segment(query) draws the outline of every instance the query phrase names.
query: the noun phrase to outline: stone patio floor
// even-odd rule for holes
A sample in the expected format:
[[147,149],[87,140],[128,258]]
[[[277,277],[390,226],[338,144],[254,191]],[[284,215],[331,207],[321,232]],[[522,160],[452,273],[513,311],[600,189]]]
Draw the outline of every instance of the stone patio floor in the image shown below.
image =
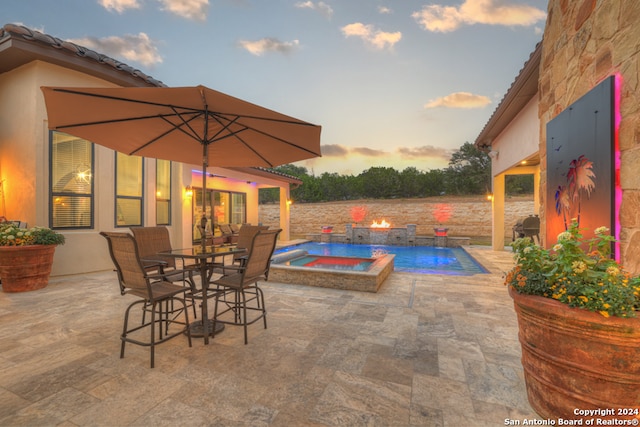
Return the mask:
[[512,254],[473,246],[468,251],[492,273],[465,277],[393,273],[376,294],[266,282],[262,285],[267,299],[268,330],[259,322],[249,327],[249,344],[244,346],[242,328],[229,326],[206,346],[196,338],[189,349],[186,337],[178,337],[156,348],[156,367],[150,370],[148,348],[128,344],[124,359],[119,359],[120,335],[124,310],[134,297],[120,295],[114,271],[53,278],[46,289],[20,294],[0,293],[0,426],[425,426],[505,426],[505,420],[537,419],[526,398],[515,314],[502,277],[512,264]]

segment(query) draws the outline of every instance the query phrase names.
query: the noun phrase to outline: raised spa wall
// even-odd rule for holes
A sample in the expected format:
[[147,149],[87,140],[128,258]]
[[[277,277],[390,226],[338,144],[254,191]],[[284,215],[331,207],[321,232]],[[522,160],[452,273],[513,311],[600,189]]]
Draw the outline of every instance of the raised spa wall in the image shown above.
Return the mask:
[[409,224],[405,227],[399,227],[379,228],[355,226],[351,224],[346,224],[346,234],[341,234],[329,232],[310,234],[306,235],[307,240],[324,243],[342,243],[376,245],[411,246],[459,247],[469,245],[470,241],[470,237],[432,236],[418,236],[416,233],[416,224]]
[[269,280],[276,282],[354,291],[377,292],[383,283],[394,270],[395,254],[385,254],[375,258],[371,267],[366,271],[355,271],[293,266],[285,265],[290,256],[297,256],[293,252],[275,255],[270,267]]

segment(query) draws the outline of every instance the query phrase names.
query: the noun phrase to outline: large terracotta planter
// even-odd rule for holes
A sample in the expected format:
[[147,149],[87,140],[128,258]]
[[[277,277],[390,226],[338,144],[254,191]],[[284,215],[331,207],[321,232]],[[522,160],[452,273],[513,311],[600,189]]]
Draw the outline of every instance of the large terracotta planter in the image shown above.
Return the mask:
[[0,246],[0,278],[3,292],[22,292],[36,290],[47,286],[52,266],[56,245],[31,245],[27,246]]
[[[509,292],[514,301],[519,327],[519,338],[522,349],[522,359],[529,402],[534,410],[544,418],[555,419],[630,419],[639,418],[637,412],[640,408],[640,318],[606,318],[597,313],[575,308],[548,298],[519,294],[509,287]],[[606,410],[614,413],[580,414],[575,410]]]

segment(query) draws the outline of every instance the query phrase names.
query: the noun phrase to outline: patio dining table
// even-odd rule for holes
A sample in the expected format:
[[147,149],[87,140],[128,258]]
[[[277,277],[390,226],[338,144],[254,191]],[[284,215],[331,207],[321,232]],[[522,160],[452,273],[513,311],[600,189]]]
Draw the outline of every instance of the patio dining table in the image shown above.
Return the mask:
[[[192,335],[200,335],[199,327],[202,327],[202,333],[205,345],[209,343],[209,336],[214,332],[212,319],[209,319],[207,302],[208,298],[209,284],[209,274],[214,267],[214,263],[208,263],[209,258],[213,261],[217,258],[223,257],[229,255],[240,254],[246,252],[246,248],[239,248],[235,246],[225,245],[217,246],[206,246],[203,251],[203,246],[195,246],[191,248],[173,249],[169,251],[162,251],[157,254],[162,256],[186,259],[192,259],[196,261],[195,265],[200,272],[202,292],[201,317],[201,326],[198,321],[192,323],[193,327],[190,331]],[[222,326],[220,330],[225,326],[220,324]]]

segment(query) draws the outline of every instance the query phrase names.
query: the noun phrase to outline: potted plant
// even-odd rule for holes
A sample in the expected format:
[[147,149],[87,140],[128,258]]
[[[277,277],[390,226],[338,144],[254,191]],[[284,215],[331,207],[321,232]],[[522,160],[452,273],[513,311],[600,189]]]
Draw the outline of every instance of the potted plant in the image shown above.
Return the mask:
[[57,245],[64,244],[65,240],[63,235],[45,227],[35,227],[28,229],[18,227],[8,222],[0,224],[0,281],[3,292],[21,292],[39,289],[47,286],[53,261],[53,256]]
[[558,243],[550,250],[543,249],[527,237],[518,239],[513,243],[516,265],[506,276],[505,282],[513,299],[518,321],[523,365],[529,402],[535,411],[547,419],[579,420],[588,418],[640,420],[640,309],[640,277],[629,274],[611,256],[611,246],[614,240],[606,227],[597,228],[593,239],[584,239],[577,222],[573,220],[566,231],[558,235]]

